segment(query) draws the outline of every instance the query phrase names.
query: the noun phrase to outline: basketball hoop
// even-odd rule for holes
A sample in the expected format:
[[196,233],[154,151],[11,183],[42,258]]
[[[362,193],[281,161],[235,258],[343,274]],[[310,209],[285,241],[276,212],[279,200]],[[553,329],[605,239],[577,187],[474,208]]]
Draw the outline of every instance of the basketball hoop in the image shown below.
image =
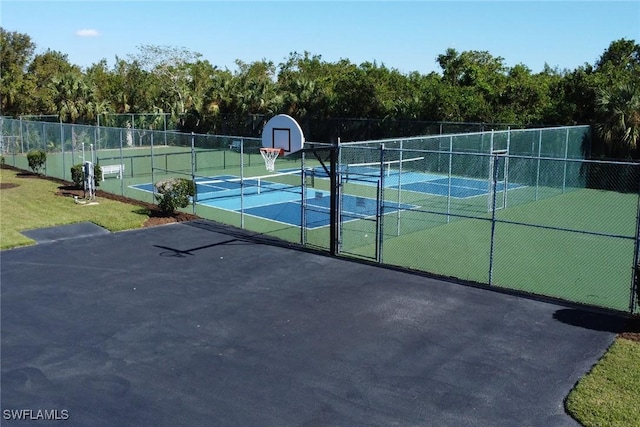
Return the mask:
[[303,148],[304,140],[304,136],[302,130],[297,122],[291,117],[285,114],[280,114],[271,118],[265,125],[262,131],[262,148],[260,150],[261,154],[265,161],[266,169],[271,172],[275,172],[275,162],[278,156],[290,155],[299,151]]
[[272,172],[275,171],[275,161],[277,157],[283,153],[283,150],[279,148],[263,148],[265,147],[259,149],[262,156],[265,161],[265,165],[267,170]]

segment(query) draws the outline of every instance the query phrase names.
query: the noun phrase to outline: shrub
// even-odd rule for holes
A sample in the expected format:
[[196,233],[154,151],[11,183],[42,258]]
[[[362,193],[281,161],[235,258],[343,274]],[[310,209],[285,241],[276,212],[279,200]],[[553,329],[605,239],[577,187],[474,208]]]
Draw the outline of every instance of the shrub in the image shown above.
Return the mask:
[[[83,187],[84,181],[84,169],[83,164],[76,164],[71,167],[71,178],[74,183],[77,187]],[[94,166],[94,183],[97,188],[102,178],[102,171],[100,166],[97,162]]]
[[96,163],[94,166],[94,177],[95,185],[96,187],[100,185],[100,181],[102,180],[102,171],[101,167],[99,163]]
[[83,165],[81,164],[76,164],[71,167],[71,178],[74,183],[77,187],[81,187],[83,184],[84,178]]
[[31,170],[38,175],[41,174],[46,162],[46,152],[38,149],[33,149],[27,153],[28,164]]
[[193,181],[183,178],[173,178],[175,179],[163,180],[155,184],[156,191],[160,194],[156,194],[155,197],[161,210],[166,213],[171,214],[178,208],[184,208],[190,204],[190,198],[195,196],[195,186]]

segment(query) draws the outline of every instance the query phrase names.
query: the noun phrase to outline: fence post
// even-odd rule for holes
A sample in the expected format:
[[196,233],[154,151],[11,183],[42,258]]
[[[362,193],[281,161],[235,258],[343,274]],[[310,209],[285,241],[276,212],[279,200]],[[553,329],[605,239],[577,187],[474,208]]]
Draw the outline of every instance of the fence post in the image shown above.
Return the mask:
[[[635,309],[640,302],[640,288],[639,284],[640,278],[640,273],[639,269],[640,257],[640,187],[639,185],[638,194],[638,198],[636,216],[636,227],[634,247],[634,255],[633,260],[634,260],[631,288],[630,286],[629,309],[629,313],[634,314]],[[638,167],[636,167],[636,175],[639,172]]]
[[[123,149],[123,133],[121,128],[120,133],[120,164],[124,166]],[[122,171],[121,174],[122,177],[121,182],[121,195],[124,196],[124,171]],[[131,173],[133,178],[133,165],[131,168]]]
[[543,130],[541,129],[540,128],[539,133],[538,151],[537,160],[536,183],[535,196],[535,200],[536,202],[539,198],[539,192],[540,170],[541,163],[542,141],[542,136]]
[[23,124],[22,117],[20,117],[20,131],[21,149],[21,154],[24,154],[24,140],[23,129],[22,122]]
[[495,208],[495,191],[496,185],[493,183],[497,180],[494,179],[495,175],[495,171],[494,154],[493,156],[494,148],[494,132],[492,129],[490,137],[489,166],[489,184],[488,189],[489,193],[487,201],[487,205],[488,211],[494,212]]
[[492,182],[491,184],[493,188],[492,195],[492,211],[491,226],[490,249],[490,253],[489,276],[488,283],[490,287],[493,283],[494,261],[495,237],[496,215],[496,195],[498,175],[498,168],[499,156],[491,154],[493,167]]
[[241,138],[240,143],[240,225],[241,229],[245,229],[244,218],[244,140],[245,139]]
[[307,190],[306,183],[305,156],[304,150],[301,154],[301,218],[300,241],[301,245],[306,246],[306,188]]
[[155,202],[155,169],[154,148],[154,134],[152,131],[151,136],[151,145],[150,149],[151,153],[151,178],[152,194],[153,192],[152,199],[152,203]]
[[403,150],[403,141],[404,140],[400,139],[399,165],[397,183],[397,207],[396,214],[397,212],[396,219],[396,236],[400,236],[400,223],[401,219],[400,217],[401,207],[402,185],[402,174]]
[[447,223],[450,223],[451,199],[452,174],[452,167],[453,145],[453,138],[451,135],[449,138],[449,152],[448,175],[447,173],[448,179],[447,204]]
[[[42,133],[41,137],[43,150],[46,154],[47,152],[47,143],[46,139],[45,122],[42,122]],[[48,158],[50,163],[50,156],[45,156],[45,160],[44,171],[45,176],[48,176],[47,165],[48,161],[47,160]]]
[[565,193],[566,184],[567,172],[568,149],[569,135],[569,129],[567,126],[566,130],[565,145],[563,172],[563,182],[562,193]]
[[59,119],[60,140],[61,144],[62,162],[62,167],[63,171],[62,176],[63,179],[66,179],[66,173],[65,150],[64,137],[62,123],[62,119]]
[[[341,139],[339,136],[336,143],[338,148],[337,159],[337,167],[336,171],[337,175],[337,181],[336,185],[338,189],[338,199],[336,203],[337,209],[337,216],[338,228],[336,232],[338,241],[337,244],[337,252],[342,253],[344,230],[344,223],[342,213],[343,206],[344,182],[342,162],[342,156]],[[315,178],[315,168],[314,170],[314,180]]]
[[[192,130],[191,135],[191,179],[194,186],[195,186],[196,176],[196,170],[195,143],[195,134]],[[195,199],[192,204],[192,211],[195,216],[196,213],[196,204]]]
[[[509,131],[507,142],[506,151],[506,155],[504,159],[505,164],[503,166],[504,175],[503,194],[503,209],[507,208],[508,189],[509,179],[509,162],[510,156],[511,134]],[[509,130],[510,132],[510,127]]]
[[382,264],[383,256],[384,226],[383,222],[384,214],[384,201],[385,169],[384,161],[385,155],[385,146],[383,142],[380,146],[380,176],[378,188],[378,197],[376,221],[377,221],[376,234],[376,261]]

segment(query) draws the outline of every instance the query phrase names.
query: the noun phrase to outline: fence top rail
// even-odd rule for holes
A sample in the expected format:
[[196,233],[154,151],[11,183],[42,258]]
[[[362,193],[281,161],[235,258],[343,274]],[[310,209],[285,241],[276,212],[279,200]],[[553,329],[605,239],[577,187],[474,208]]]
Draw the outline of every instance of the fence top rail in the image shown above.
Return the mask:
[[261,138],[257,137],[252,137],[233,135],[204,134],[192,133],[187,133],[174,130],[169,130],[165,131],[157,130],[153,132],[165,133],[175,135],[189,136],[200,137],[215,138],[234,139],[250,141],[261,141]]
[[[471,151],[443,150],[424,149],[412,148],[389,148],[385,147],[384,149],[385,153],[405,153],[409,152],[414,153],[435,154],[446,155],[450,154],[455,155],[477,156],[482,157],[491,157],[496,155],[496,153],[487,152]],[[502,150],[498,150],[501,156],[513,158],[539,159],[546,159],[544,157],[533,155],[524,155],[504,154]],[[352,146],[347,147],[352,150],[372,151],[379,152],[381,147]],[[565,160],[564,156],[561,158],[548,157],[549,160]],[[585,161],[582,157],[581,159],[577,159],[577,161]],[[567,158],[568,161],[572,158]]]
[[391,138],[372,140],[341,142],[340,145],[347,146],[381,143],[385,143],[401,141],[412,141],[429,139],[435,139],[477,136],[496,134],[509,134],[527,132],[533,132],[537,131],[548,132],[556,130],[569,129],[588,129],[590,125],[580,125],[576,126],[562,126],[538,128],[522,129],[495,130],[475,132],[468,132],[448,134],[429,135],[409,137]]
[[[636,161],[621,161],[601,159],[594,159],[554,157],[531,155],[526,155],[508,154],[499,153],[500,157],[505,157],[511,159],[521,159],[579,163],[586,163],[631,166],[640,166],[640,160]],[[385,152],[405,152],[430,154],[453,155],[467,156],[494,157],[496,153],[472,152],[441,150],[409,149],[389,148],[385,148]],[[352,149],[375,151],[379,151],[380,147],[348,147]]]
[[[523,128],[472,132],[466,132],[446,134],[416,136],[410,137],[402,137],[357,141],[341,142],[340,145],[357,145],[379,143],[402,141],[409,141],[429,139],[471,136],[497,134],[516,133],[536,131],[549,131],[565,129],[574,129],[589,128],[589,125],[578,125],[576,126],[552,126],[536,128]],[[52,122],[40,121],[49,125],[79,127],[85,127],[106,130],[104,131],[114,130],[125,131],[134,133],[143,132],[150,132],[164,134],[219,138],[232,138],[248,140],[262,140],[258,137],[252,137],[232,135],[203,134],[187,133],[174,130],[156,130],[140,128],[129,128],[117,127],[97,126],[85,124],[74,124],[59,122]],[[22,120],[5,116],[0,116],[0,120],[22,122]],[[449,123],[453,124],[457,122],[436,122],[439,123]],[[29,120],[29,122],[40,122],[36,120]]]

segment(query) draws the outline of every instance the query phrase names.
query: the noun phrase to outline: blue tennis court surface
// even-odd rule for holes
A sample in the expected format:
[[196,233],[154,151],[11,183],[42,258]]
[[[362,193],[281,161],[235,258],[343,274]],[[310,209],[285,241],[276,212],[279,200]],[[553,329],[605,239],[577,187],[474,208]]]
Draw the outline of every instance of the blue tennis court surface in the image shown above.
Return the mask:
[[[241,187],[244,187],[244,195],[248,194],[252,192],[258,192],[263,184],[273,189],[280,187],[284,187],[285,185],[272,182],[262,182],[258,180],[247,178],[242,181],[236,175],[218,175],[218,176],[203,178],[204,177],[196,178],[196,191],[200,200],[206,195],[212,193],[218,193],[225,190],[225,196],[240,195]],[[146,183],[131,186],[134,188],[150,192],[154,192],[154,187],[152,183]]]
[[[197,199],[198,204],[235,212],[243,210],[244,214],[298,227],[302,226],[303,221],[302,196],[302,188],[268,180],[245,178],[242,183],[242,189],[238,177],[230,175],[221,175],[212,177],[196,179]],[[330,224],[330,192],[307,187],[305,195],[304,221],[307,229],[326,227]],[[376,199],[343,194],[341,201],[342,222],[375,217],[379,208]],[[416,206],[402,203],[385,203],[384,210],[385,214],[416,208]],[[153,192],[153,184],[146,183],[131,186],[143,191]]]
[[[392,188],[440,196],[449,196],[460,199],[488,195],[490,191],[490,180],[458,177],[451,177],[435,174],[410,171],[400,173],[396,171],[385,176],[385,188]],[[379,170],[368,168],[349,172],[343,174],[347,182],[363,185],[374,186],[378,185],[379,177]],[[316,167],[312,170],[316,178],[329,179],[326,171],[321,167]],[[507,191],[525,187],[516,183],[507,183]],[[505,189],[504,182],[497,182],[495,190],[499,192]]]

